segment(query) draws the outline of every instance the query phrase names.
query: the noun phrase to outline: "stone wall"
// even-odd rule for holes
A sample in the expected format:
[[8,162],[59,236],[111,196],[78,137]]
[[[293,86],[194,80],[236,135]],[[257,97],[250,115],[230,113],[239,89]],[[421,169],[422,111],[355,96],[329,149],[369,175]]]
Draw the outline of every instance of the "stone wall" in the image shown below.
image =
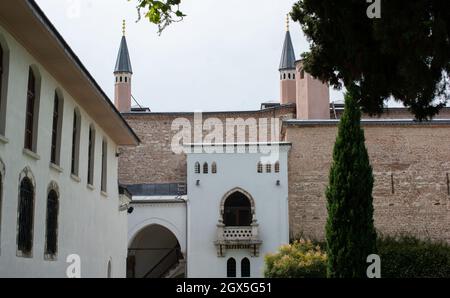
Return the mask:
[[[193,129],[194,117],[194,113],[130,113],[123,115],[127,121],[140,138],[142,142],[140,146],[133,148],[121,148],[122,153],[119,162],[119,179],[121,183],[129,185],[134,184],[161,183],[186,183],[186,158],[185,154],[174,154],[171,147],[172,140],[174,136],[178,131],[172,129],[172,124],[175,119],[180,118],[186,118],[191,124]],[[217,118],[225,123],[225,119],[233,119],[242,118],[243,120],[254,119],[258,120],[262,118],[268,118],[291,119],[295,113],[295,107],[290,105],[257,111],[239,112],[213,112],[203,113],[203,121],[209,118]],[[247,127],[246,132],[246,139],[248,139],[249,130]],[[203,135],[209,132],[203,131]],[[224,139],[226,133],[224,128]],[[281,129],[281,122],[279,126]],[[268,136],[270,139],[270,132]]]
[[[446,173],[450,173],[450,126],[444,126],[424,124],[404,125],[365,125],[367,145],[373,166],[375,178],[374,197],[376,227],[384,233],[410,232],[420,236],[450,240],[450,208]],[[328,179],[332,150],[336,135],[336,125],[296,126],[288,125],[283,133],[286,141],[292,142],[292,147],[289,157],[289,180],[290,226],[292,236],[302,234],[316,238],[323,238],[325,221],[327,216],[324,192]],[[186,118],[193,124],[194,113],[128,113],[124,117],[142,140],[142,144],[135,148],[123,148],[119,163],[119,179],[122,184],[169,183],[186,183],[186,156],[174,154],[171,148],[172,138],[177,131],[171,131],[172,122],[177,118]],[[203,119],[216,118],[223,120],[227,118],[257,119],[270,117],[289,119],[295,115],[295,106],[284,106],[259,111],[203,113]],[[383,115],[385,119],[399,119],[412,118],[406,109],[394,109]],[[450,109],[446,108],[437,118],[450,118]]]
[[[380,232],[388,234],[411,233],[423,238],[427,237],[450,241],[450,200],[448,180],[447,176],[450,172],[450,125],[413,124],[409,125],[371,125],[364,125],[367,146],[375,178],[374,190],[375,224]],[[291,236],[302,235],[323,240],[327,213],[326,208],[325,189],[328,182],[328,175],[332,159],[332,151],[337,131],[337,125],[312,125],[304,126],[295,124],[286,126],[285,139],[293,144],[289,158],[289,191]]]

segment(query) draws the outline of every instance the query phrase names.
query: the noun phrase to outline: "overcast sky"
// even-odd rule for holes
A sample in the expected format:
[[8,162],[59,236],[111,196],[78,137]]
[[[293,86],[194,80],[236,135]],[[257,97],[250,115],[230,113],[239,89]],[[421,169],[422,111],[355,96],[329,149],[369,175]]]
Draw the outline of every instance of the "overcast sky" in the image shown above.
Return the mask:
[[[133,95],[142,105],[150,107],[152,111],[189,111],[198,110],[207,111],[259,109],[261,102],[279,100],[279,78],[278,69],[285,32],[285,17],[295,1],[291,0],[182,0],[181,10],[188,15],[183,22],[174,24],[164,31],[160,37],[157,33],[157,27],[144,19],[137,23],[136,1],[118,0],[37,0],[37,2],[90,72],[109,96],[113,100],[113,72],[122,33],[122,19],[127,21],[127,39],[134,73],[132,91]],[[297,57],[303,52],[308,50],[308,44],[298,24],[291,24],[291,33]],[[332,100],[342,100],[341,92],[331,92]]]

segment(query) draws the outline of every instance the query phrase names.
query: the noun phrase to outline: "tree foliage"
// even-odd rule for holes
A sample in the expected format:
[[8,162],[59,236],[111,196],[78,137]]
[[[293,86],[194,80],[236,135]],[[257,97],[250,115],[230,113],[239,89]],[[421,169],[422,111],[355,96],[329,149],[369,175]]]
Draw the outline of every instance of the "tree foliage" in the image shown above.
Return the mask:
[[338,132],[333,154],[333,162],[329,177],[329,185],[326,191],[328,215],[326,226],[327,253],[328,257],[327,276],[332,277],[365,277],[367,265],[366,260],[369,255],[376,253],[376,234],[373,221],[373,205],[372,190],[374,180],[365,143],[364,133],[360,126],[361,112],[357,102],[359,96],[358,89],[354,86],[350,86],[345,99],[345,109],[340,121]]
[[301,0],[293,6],[291,14],[294,21],[298,21],[311,44],[311,51],[303,54],[305,69],[314,76],[330,83],[337,88],[355,83],[360,87],[361,99],[360,103],[364,111],[372,115],[382,113],[384,102],[391,97],[401,102],[420,120],[428,119],[437,114],[450,98],[450,10],[447,0],[378,0],[381,4],[381,18],[368,18],[367,11],[370,4],[363,0]]
[[143,9],[145,12],[145,17],[152,23],[158,25],[158,29],[159,35],[168,26],[174,22],[178,22],[182,20],[186,15],[180,10],[180,6],[181,0],[167,0],[163,1],[153,0],[137,0],[138,4],[137,9],[138,9],[139,19],[141,19],[141,13]]

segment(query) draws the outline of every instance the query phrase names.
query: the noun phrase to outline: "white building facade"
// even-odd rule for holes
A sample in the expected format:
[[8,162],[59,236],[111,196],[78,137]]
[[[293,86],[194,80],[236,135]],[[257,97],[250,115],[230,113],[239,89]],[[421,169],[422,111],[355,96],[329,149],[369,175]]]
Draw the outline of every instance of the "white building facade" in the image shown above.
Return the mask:
[[[263,277],[265,254],[276,252],[280,246],[289,242],[288,208],[288,184],[287,159],[290,143],[274,143],[269,146],[265,144],[193,145],[187,155],[188,223],[187,276],[192,278],[207,277],[219,278],[230,277]],[[262,147],[271,151],[270,158]]]
[[253,278],[264,277],[264,255],[276,252],[280,246],[289,242],[288,204],[288,166],[287,161],[290,143],[273,143],[269,144],[258,144],[190,145],[186,147],[187,157],[187,195],[176,195],[176,188],[171,196],[169,185],[164,196],[152,195],[158,192],[155,185],[130,189],[134,196],[131,204],[135,210],[129,215],[129,253],[128,276],[142,278],[160,277],[217,278],[236,277]]
[[0,157],[0,277],[66,277],[69,266],[69,276],[94,277],[125,277],[127,250],[127,196],[119,195],[118,174],[118,145],[135,146],[139,140],[92,78],[33,1],[1,1],[0,7],[1,84]]

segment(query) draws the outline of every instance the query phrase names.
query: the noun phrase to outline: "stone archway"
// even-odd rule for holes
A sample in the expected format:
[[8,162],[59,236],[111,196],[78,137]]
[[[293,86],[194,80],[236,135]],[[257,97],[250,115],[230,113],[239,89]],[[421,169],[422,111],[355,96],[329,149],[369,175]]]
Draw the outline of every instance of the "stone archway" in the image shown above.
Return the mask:
[[134,236],[130,242],[128,251],[127,266],[127,277],[132,278],[150,278],[173,277],[185,277],[185,258],[182,253],[180,243],[176,235],[171,230],[160,224],[150,224],[139,230]]

